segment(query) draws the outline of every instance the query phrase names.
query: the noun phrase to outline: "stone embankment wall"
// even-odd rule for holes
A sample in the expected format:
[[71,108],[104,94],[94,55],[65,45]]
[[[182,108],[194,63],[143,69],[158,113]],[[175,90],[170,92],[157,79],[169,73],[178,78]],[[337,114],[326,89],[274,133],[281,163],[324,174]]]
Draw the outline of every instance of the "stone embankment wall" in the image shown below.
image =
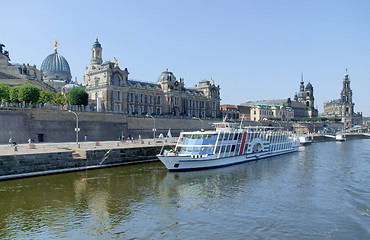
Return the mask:
[[[16,177],[17,174],[24,174],[37,173],[42,174],[55,173],[55,170],[62,170],[58,172],[82,170],[91,167],[106,167],[133,163],[155,161],[159,160],[156,156],[161,150],[162,146],[156,146],[150,147],[146,146],[141,148],[108,149],[90,150],[86,150],[85,153],[76,154],[71,151],[67,151],[50,153],[26,154],[22,155],[12,155],[0,156],[0,178],[9,175]],[[86,158],[80,156],[82,155],[86,156]]]
[[[213,123],[218,120],[181,119],[156,117],[154,121],[151,117],[139,116],[141,117],[133,117],[117,113],[81,112],[76,112],[79,120],[79,141],[84,141],[84,136],[86,136],[88,141],[108,141],[117,140],[122,134],[126,138],[130,136],[136,139],[140,136],[143,138],[152,138],[154,125],[156,130],[156,137],[161,133],[166,136],[170,128],[173,136],[178,136],[181,131],[192,131],[199,130],[203,127],[206,130],[214,129]],[[75,134],[76,122],[75,115],[64,110],[27,109],[10,108],[0,108],[0,144],[6,144],[10,136],[18,143],[26,143],[29,138],[34,142],[72,142],[76,141],[76,132]],[[260,122],[243,121],[244,126],[269,125],[267,126],[283,127],[290,130],[294,129],[300,132],[316,132],[322,128],[341,129],[344,125],[340,123],[304,123],[274,122],[258,123]]]
[[[75,131],[76,125],[76,119],[74,114],[64,110],[25,109],[0,108],[0,144],[6,144],[10,137],[18,143],[26,143],[29,138],[34,142],[72,142],[76,141],[76,135]],[[153,137],[154,120],[150,117],[128,117],[124,114],[114,113],[84,112],[76,112],[78,116],[78,122],[80,130],[79,135],[79,141],[84,141],[84,136],[86,136],[88,141],[107,141],[118,140],[119,136],[125,136],[126,138],[130,135],[136,139],[140,136],[143,138]],[[161,118],[155,118],[156,132],[156,137],[161,133],[166,136],[170,128],[173,136],[178,136],[182,130],[200,130],[202,127],[202,122],[197,119],[183,119]],[[204,129],[213,129],[212,124],[215,120],[203,120],[203,125]]]

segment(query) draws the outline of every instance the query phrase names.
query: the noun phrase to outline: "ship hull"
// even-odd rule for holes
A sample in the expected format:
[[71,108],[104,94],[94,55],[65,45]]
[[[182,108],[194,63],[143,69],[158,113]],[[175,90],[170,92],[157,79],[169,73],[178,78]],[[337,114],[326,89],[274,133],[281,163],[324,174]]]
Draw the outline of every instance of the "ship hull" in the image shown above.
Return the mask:
[[258,160],[279,155],[290,153],[298,151],[298,147],[295,147],[287,149],[271,152],[262,152],[236,156],[220,158],[214,158],[214,155],[210,155],[204,158],[191,158],[191,156],[172,156],[156,155],[160,160],[166,167],[170,171],[185,171],[201,169],[222,167],[230,165],[240,164],[245,162]]

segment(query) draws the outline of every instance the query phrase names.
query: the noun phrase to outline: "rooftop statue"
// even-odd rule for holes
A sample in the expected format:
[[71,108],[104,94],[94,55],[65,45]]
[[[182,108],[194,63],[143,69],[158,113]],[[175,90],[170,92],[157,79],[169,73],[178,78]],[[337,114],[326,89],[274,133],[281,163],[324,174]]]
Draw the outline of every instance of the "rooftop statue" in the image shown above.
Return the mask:
[[116,67],[118,67],[118,61],[114,56],[115,66]]
[[58,41],[56,40],[54,40],[55,44],[54,45],[54,50],[57,51],[57,49]]
[[3,53],[3,47],[5,47],[5,45],[0,43],[0,53]]

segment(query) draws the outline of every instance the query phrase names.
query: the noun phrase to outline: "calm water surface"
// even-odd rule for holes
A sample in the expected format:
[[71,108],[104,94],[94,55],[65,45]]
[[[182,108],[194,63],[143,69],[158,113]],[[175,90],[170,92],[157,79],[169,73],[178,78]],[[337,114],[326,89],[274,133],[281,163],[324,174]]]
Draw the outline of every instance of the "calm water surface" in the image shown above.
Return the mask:
[[222,168],[191,172],[169,173],[160,162],[154,163],[56,175],[0,182],[0,239],[247,239],[370,239],[370,140],[352,140],[341,143],[332,142],[312,144],[295,153],[263,160]]

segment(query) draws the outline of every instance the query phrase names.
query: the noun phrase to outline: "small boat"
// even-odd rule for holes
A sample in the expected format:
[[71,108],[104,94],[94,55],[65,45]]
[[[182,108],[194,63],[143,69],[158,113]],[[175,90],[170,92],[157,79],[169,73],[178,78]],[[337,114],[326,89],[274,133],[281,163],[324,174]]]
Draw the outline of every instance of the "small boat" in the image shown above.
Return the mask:
[[175,171],[194,170],[198,169],[219,167],[241,163],[279,155],[298,151],[299,144],[299,140],[293,136],[291,132],[282,131],[281,128],[273,127],[248,127],[244,128],[238,127],[236,123],[223,122],[214,124],[216,129],[212,131],[181,132],[175,149],[169,151],[165,150],[159,154],[157,156],[169,171]]
[[343,142],[341,141],[346,141],[346,139],[343,134],[337,134],[335,137],[336,141]]
[[300,145],[303,146],[309,145],[313,142],[309,140],[309,137],[305,136],[300,136],[299,139]]

